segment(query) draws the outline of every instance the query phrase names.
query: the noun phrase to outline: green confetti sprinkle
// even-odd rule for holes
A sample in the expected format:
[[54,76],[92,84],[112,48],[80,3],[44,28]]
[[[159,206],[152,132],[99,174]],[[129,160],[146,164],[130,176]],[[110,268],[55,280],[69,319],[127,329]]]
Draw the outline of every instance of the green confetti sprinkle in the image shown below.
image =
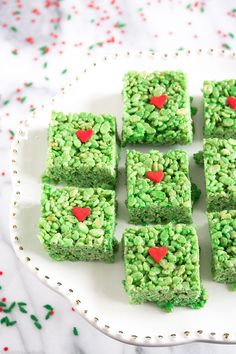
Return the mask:
[[30,318],[34,321],[38,322],[38,318],[34,315],[32,315],[34,314],[30,315]]
[[180,47],[179,46],[178,51],[180,51],[184,50],[184,47]]
[[62,74],[66,74],[68,70],[66,69],[65,69],[60,73]]
[[46,61],[43,65],[43,68],[47,68],[48,67],[48,63]]
[[28,312],[25,308],[25,307],[27,304],[23,302],[19,302],[18,305],[19,311],[23,313],[28,313]]
[[15,325],[17,322],[18,321],[10,321],[10,319],[6,316],[2,318],[0,322],[2,323],[0,324],[5,324],[7,327]]
[[0,302],[0,307],[6,307],[6,304],[4,302]]
[[224,42],[223,47],[226,49],[231,49],[231,46],[229,44],[225,43]]
[[118,21],[115,25],[115,27],[119,28],[123,28],[127,25],[124,23],[122,23]]
[[73,327],[73,332],[74,336],[78,336],[79,334],[78,329],[75,327]]
[[235,37],[233,33],[228,33],[228,34],[230,38],[234,38]]
[[38,322],[34,322],[35,327],[39,329],[40,331],[42,329],[42,325]]
[[34,84],[32,82],[26,83],[25,87],[26,86],[27,87],[30,87]]
[[44,77],[45,80],[48,81],[50,80],[49,77]]
[[22,97],[20,100],[21,103],[24,103],[26,99],[26,97]]
[[10,101],[11,100],[5,100],[3,103],[3,105],[7,105]]
[[54,26],[54,30],[58,30],[59,26],[59,24],[55,24]]
[[39,49],[41,53],[41,55],[44,55],[48,53],[49,49],[47,46],[42,46],[44,47],[40,47]]
[[46,320],[48,320],[51,316],[51,311],[50,311],[46,314],[45,319]]
[[72,17],[71,14],[68,14],[67,19],[68,21],[71,20]]
[[14,55],[18,55],[18,53],[16,49],[14,51],[13,49],[11,53]]
[[16,302],[12,302],[10,306],[2,311],[5,313],[11,313],[11,311],[15,308],[16,304]]
[[47,304],[43,306],[45,309],[52,311],[53,309],[53,307],[51,305]]
[[14,32],[17,32],[18,31],[16,27],[13,26],[9,28]]
[[10,136],[13,136],[14,138],[15,134],[14,131],[10,130],[9,131]]

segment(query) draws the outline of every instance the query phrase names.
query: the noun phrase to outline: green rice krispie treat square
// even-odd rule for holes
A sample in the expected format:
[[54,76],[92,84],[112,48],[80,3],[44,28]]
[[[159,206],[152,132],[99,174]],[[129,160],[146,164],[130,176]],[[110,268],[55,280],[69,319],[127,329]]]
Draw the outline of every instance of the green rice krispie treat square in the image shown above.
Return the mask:
[[128,150],[126,160],[127,184],[127,204],[129,216],[129,221],[134,224],[151,223],[159,223],[169,221],[184,223],[192,223],[191,183],[189,177],[189,165],[187,153],[181,150],[170,151],[163,154],[156,150],[153,150],[146,154],[133,150]]
[[223,210],[225,211],[209,213],[208,215],[209,229],[211,239],[212,255],[212,272],[214,280],[219,282],[228,283],[236,282],[236,210],[228,210],[230,211]]
[[220,139],[214,138],[204,140],[204,165],[206,185],[206,193],[207,211],[216,211],[236,209],[236,140],[232,139]]
[[58,188],[50,185],[44,185],[41,200],[41,214],[39,239],[53,259],[59,261],[67,260],[72,261],[91,261],[96,260],[110,262],[114,262],[114,253],[116,246],[116,241],[113,236],[115,227],[115,192],[110,190],[87,188],[84,189],[73,187]]
[[45,175],[48,179],[45,181],[74,185],[78,187],[100,187],[106,189],[112,189],[116,186],[117,165],[116,124],[115,116],[107,115],[95,115],[90,113],[70,114],[66,114],[59,112],[52,112],[52,121],[49,128],[49,135],[48,139],[49,145]]
[[192,143],[193,134],[192,129],[192,124],[190,106],[190,99],[187,90],[187,82],[186,75],[180,71],[153,72],[149,74],[145,72],[139,72],[131,71],[124,76],[123,99],[124,104],[122,142],[123,144],[130,143],[153,144],[159,145],[180,143],[181,144],[188,144]]
[[155,302],[163,307],[167,303],[178,306],[184,306],[194,304],[201,294],[201,289],[199,269],[199,248],[197,235],[194,227],[182,224],[175,225],[171,224],[161,225],[125,229],[123,237],[125,276],[124,284],[130,303],[141,303],[149,301]]
[[207,138],[236,138],[236,80],[226,80],[222,81],[205,81],[203,87],[204,109],[204,136]]

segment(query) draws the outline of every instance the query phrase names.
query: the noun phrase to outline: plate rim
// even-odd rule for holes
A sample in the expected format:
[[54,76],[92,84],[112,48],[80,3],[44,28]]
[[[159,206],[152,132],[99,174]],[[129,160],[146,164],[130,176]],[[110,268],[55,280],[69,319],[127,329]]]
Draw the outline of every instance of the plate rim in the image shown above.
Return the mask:
[[83,308],[79,299],[74,294],[73,289],[67,289],[58,281],[46,275],[41,273],[39,267],[35,266],[30,257],[26,255],[22,246],[18,235],[16,222],[17,218],[17,208],[20,197],[20,181],[18,177],[18,171],[16,166],[17,162],[18,147],[22,140],[25,139],[32,123],[37,117],[37,112],[45,108],[54,104],[55,100],[60,99],[73,84],[78,81],[81,75],[85,74],[89,69],[105,61],[114,60],[119,58],[131,56],[160,58],[165,60],[169,57],[187,56],[194,55],[221,56],[236,59],[236,52],[214,49],[204,49],[199,48],[193,50],[187,49],[180,51],[157,52],[155,51],[139,51],[135,50],[129,51],[121,51],[101,56],[91,57],[87,66],[80,69],[75,78],[70,82],[55,96],[46,100],[46,102],[31,113],[29,113],[29,119],[25,120],[24,126],[19,128],[11,145],[10,160],[10,174],[12,186],[12,195],[10,207],[10,218],[9,222],[10,228],[10,238],[14,251],[23,264],[27,265],[31,272],[39,278],[41,282],[67,299],[78,313],[94,327],[104,334],[114,339],[131,345],[151,347],[161,347],[187,344],[193,342],[200,342],[220,344],[236,344],[236,338],[232,339],[231,334],[226,332],[221,335],[222,339],[216,339],[216,333],[212,331],[208,333],[204,332],[200,329],[196,330],[194,333],[187,330],[180,334],[172,333],[166,336],[158,335],[155,337],[149,336],[139,337],[135,335],[131,335],[127,336],[124,331],[119,330],[115,330],[101,320],[94,316],[88,316],[88,310]]

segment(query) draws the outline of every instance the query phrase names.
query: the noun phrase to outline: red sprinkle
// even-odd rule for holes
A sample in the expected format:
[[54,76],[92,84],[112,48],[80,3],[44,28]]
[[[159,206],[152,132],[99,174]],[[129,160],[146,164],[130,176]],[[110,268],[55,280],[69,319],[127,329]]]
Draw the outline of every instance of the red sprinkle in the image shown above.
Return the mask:
[[230,96],[229,96],[226,101],[229,106],[234,110],[236,109],[236,97]]
[[2,306],[1,308],[0,306],[0,312],[4,311],[3,310]]
[[53,316],[55,312],[54,311],[53,309],[51,312],[50,310],[50,315]]
[[149,248],[148,252],[151,257],[158,263],[160,263],[160,261],[164,258],[168,251],[168,248],[165,246],[163,246],[158,248],[154,247]]
[[6,302],[7,298],[6,300],[6,297],[4,297],[0,300],[2,300],[2,302]]
[[4,347],[3,349],[4,351],[8,351],[10,349],[8,347]]
[[27,42],[30,44],[34,44],[34,40],[33,37],[27,37],[26,39],[26,43]]
[[77,138],[82,142],[84,143],[86,142],[91,138],[93,134],[93,130],[91,129],[87,130],[78,130],[76,133]]
[[91,210],[90,208],[86,208],[74,207],[72,210],[72,214],[77,218],[79,222],[81,222],[90,214]]
[[164,172],[161,170],[157,170],[159,171],[148,171],[146,175],[147,178],[156,183],[160,183],[164,178]]
[[166,95],[161,95],[159,96],[154,96],[150,98],[150,103],[152,104],[159,109],[161,109],[163,107],[167,100],[168,96]]

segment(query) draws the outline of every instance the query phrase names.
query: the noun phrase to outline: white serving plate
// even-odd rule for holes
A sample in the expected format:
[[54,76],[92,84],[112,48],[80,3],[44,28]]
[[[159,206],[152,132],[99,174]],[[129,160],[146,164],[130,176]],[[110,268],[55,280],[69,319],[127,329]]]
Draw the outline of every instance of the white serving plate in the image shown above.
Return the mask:
[[[236,343],[236,293],[230,292],[226,286],[212,282],[210,266],[211,256],[205,209],[204,179],[202,169],[193,163],[192,154],[202,148],[202,107],[201,88],[204,79],[225,79],[236,78],[236,55],[232,53],[199,50],[194,52],[186,51],[165,54],[136,52],[115,54],[92,63],[80,72],[74,81],[49,103],[34,112],[27,122],[26,127],[18,132],[13,143],[12,152],[12,177],[14,189],[11,213],[11,238],[14,249],[19,258],[46,284],[66,297],[80,314],[99,330],[114,338],[130,344],[152,346],[174,345],[196,341],[205,341],[219,343]],[[47,149],[47,130],[52,110],[71,112],[89,111],[96,113],[111,113],[117,117],[119,132],[121,128],[122,118],[122,102],[121,95],[123,74],[129,70],[149,71],[179,69],[188,74],[190,95],[194,96],[194,104],[198,106],[198,114],[195,119],[196,132],[193,145],[182,147],[189,153],[192,178],[203,190],[201,201],[194,207],[194,222],[197,227],[201,250],[201,273],[203,284],[208,289],[209,299],[204,309],[196,310],[177,307],[173,313],[168,314],[151,304],[130,305],[121,283],[124,277],[122,258],[119,252],[114,264],[71,262],[56,262],[50,259],[37,239],[40,210],[41,176],[44,169]],[[127,211],[125,205],[124,149],[120,165],[120,179],[117,193],[119,205],[116,237],[120,240],[123,231],[127,225]],[[151,148],[139,147],[139,151],[147,151]],[[163,151],[179,147],[159,148]]]

